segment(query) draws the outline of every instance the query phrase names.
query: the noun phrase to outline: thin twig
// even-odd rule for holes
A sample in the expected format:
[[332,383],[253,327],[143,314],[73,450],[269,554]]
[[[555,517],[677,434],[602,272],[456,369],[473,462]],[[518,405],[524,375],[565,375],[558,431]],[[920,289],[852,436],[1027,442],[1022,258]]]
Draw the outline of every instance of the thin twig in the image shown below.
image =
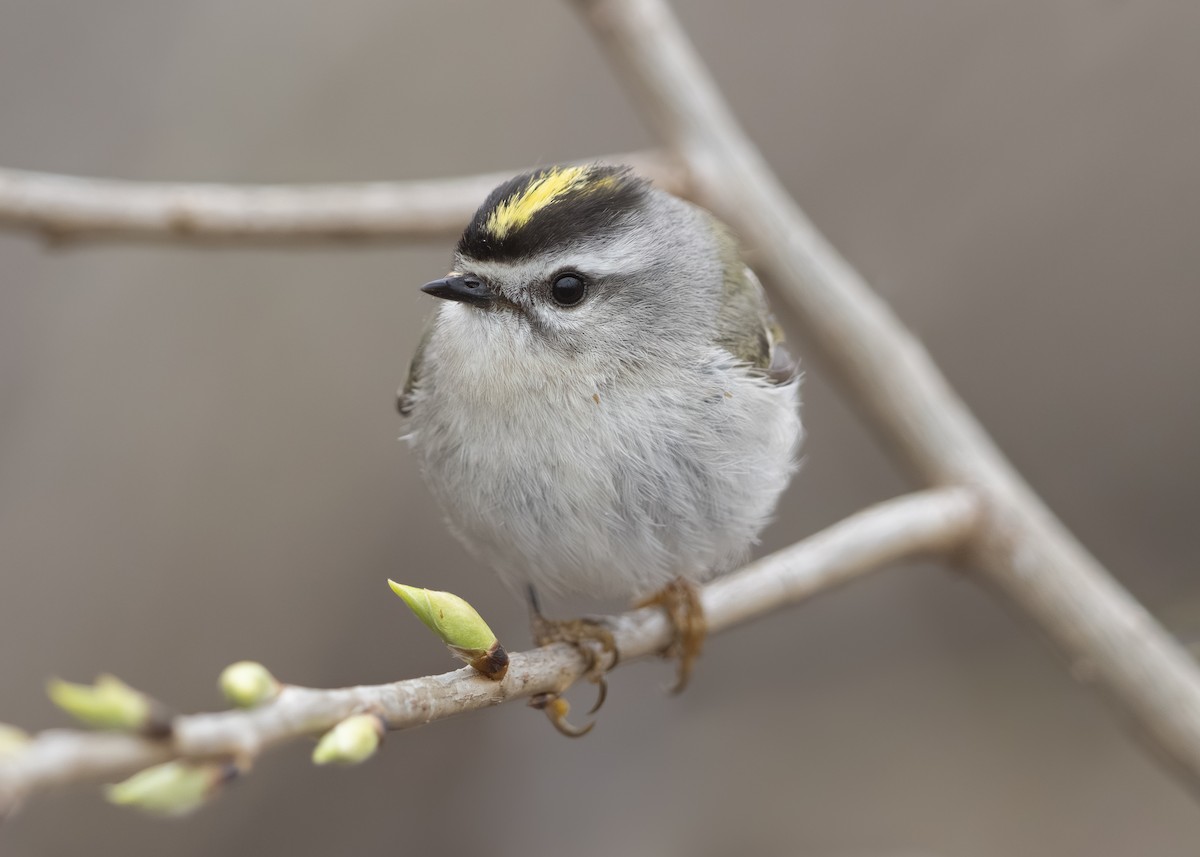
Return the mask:
[[[569,645],[561,644],[513,655],[506,677],[500,682],[487,681],[469,669],[382,685],[326,690],[289,686],[272,702],[253,710],[176,717],[169,739],[153,740],[129,735],[58,730],[42,732],[14,756],[0,758],[0,817],[6,807],[52,787],[94,780],[119,778],[152,764],[175,758],[233,757],[245,761],[278,744],[324,731],[350,715],[367,709],[383,715],[390,729],[405,729],[501,703],[565,689],[580,677],[586,667],[578,652]],[[710,632],[715,633],[811,597],[888,564],[917,556],[948,556],[958,549],[978,522],[977,497],[963,488],[942,488],[896,498],[860,512],[788,548],[757,561],[703,588],[702,599]],[[662,612],[653,608],[642,608],[611,618],[622,664],[663,651],[672,634]]]
[[[438,180],[297,186],[142,182],[78,177],[0,168],[0,227],[37,232],[55,243],[106,240],[157,240],[203,242],[290,242],[445,239],[460,232],[489,191],[512,175],[508,172]],[[612,155],[598,160],[631,166],[667,190],[683,193],[682,172],[657,152]]]
[[1121,703],[1162,754],[1183,770],[1193,788],[1200,786],[1200,672],[1186,651],[1081,546],[1018,475],[952,389],[923,347],[791,200],[740,127],[671,12],[661,0],[576,0],[618,73],[622,75],[654,129],[687,166],[696,195],[751,242],[762,273],[800,315],[811,343],[816,347],[896,460],[928,485],[970,484],[987,497],[988,518],[974,546],[973,564],[1064,650],[1075,676],[1097,682]]

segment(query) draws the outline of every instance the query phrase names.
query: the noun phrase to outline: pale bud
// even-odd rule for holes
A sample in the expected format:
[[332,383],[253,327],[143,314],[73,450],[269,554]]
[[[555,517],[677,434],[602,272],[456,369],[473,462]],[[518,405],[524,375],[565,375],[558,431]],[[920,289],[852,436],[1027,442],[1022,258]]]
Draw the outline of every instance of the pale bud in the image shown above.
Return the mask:
[[230,703],[239,708],[252,708],[272,700],[280,693],[281,685],[275,677],[260,663],[251,661],[241,661],[230,665],[223,670],[219,678],[219,685],[223,694]]
[[232,766],[212,762],[194,763],[176,760],[148,768],[120,783],[105,787],[106,798],[115,805],[128,806],[153,814],[165,816],[181,816],[196,810],[212,797],[220,785],[237,773]]
[[379,747],[386,727],[381,718],[376,714],[363,713],[346,718],[322,736],[312,754],[312,761],[318,765],[334,764],[349,765],[361,763],[371,757]]
[[15,754],[23,748],[31,741],[31,737],[21,729],[6,723],[0,723],[0,757]]
[[166,730],[166,718],[160,716],[157,707],[150,698],[111,675],[100,675],[92,685],[79,684],[53,679],[48,683],[47,692],[53,703],[78,720],[93,728],[160,733]]

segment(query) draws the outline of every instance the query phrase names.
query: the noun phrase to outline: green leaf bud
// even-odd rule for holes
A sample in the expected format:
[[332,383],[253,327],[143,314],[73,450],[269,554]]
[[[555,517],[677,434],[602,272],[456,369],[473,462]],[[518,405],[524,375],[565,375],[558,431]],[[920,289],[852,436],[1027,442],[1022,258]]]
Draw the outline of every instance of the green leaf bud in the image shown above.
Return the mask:
[[153,705],[148,697],[111,675],[100,675],[92,685],[79,684],[53,679],[48,683],[47,692],[53,703],[76,719],[93,728],[133,731],[144,731],[150,724]]
[[378,715],[367,713],[347,717],[322,736],[312,754],[312,761],[318,765],[334,764],[349,765],[358,764],[370,758],[376,751],[381,743],[385,728],[383,721]]
[[486,677],[496,680],[502,679],[508,667],[508,655],[490,628],[474,608],[462,598],[451,593],[407,586],[388,580],[390,587],[409,607],[416,616],[446,643],[454,655],[469,664]]
[[0,758],[9,755],[14,755],[32,740],[26,732],[10,724],[0,723]]
[[252,661],[240,661],[225,667],[219,678],[219,685],[223,694],[230,703],[239,708],[252,708],[272,700],[279,694],[282,686],[278,681],[262,664]]
[[132,807],[152,814],[166,816],[181,816],[196,810],[212,797],[219,786],[229,778],[233,770],[231,766],[214,763],[193,763],[176,760],[148,768],[115,785],[106,786],[106,797],[112,804]]

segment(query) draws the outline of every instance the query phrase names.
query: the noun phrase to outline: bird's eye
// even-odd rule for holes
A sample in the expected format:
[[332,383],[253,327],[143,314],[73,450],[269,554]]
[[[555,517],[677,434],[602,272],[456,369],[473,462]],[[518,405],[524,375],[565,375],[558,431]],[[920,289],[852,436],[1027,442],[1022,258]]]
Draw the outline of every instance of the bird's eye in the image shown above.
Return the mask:
[[559,275],[554,279],[551,289],[551,296],[556,303],[562,306],[572,306],[581,302],[586,295],[586,285],[579,275],[572,273],[564,273]]

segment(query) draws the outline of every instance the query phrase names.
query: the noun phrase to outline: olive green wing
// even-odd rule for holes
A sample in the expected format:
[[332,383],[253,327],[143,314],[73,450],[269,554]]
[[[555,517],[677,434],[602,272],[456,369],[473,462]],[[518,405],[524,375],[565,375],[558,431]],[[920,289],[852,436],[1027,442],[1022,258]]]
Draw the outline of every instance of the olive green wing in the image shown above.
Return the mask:
[[421,382],[425,355],[433,327],[432,323],[427,326],[420,339],[410,364],[409,371],[405,382],[398,392],[397,397],[397,410],[401,416],[407,417],[412,414],[415,403],[416,393]]
[[795,361],[784,346],[783,332],[768,308],[764,291],[757,277],[742,261],[734,238],[722,229],[718,235],[721,246],[725,273],[720,305],[718,310],[716,342],[739,360],[775,383],[785,383],[795,378],[797,367]]

